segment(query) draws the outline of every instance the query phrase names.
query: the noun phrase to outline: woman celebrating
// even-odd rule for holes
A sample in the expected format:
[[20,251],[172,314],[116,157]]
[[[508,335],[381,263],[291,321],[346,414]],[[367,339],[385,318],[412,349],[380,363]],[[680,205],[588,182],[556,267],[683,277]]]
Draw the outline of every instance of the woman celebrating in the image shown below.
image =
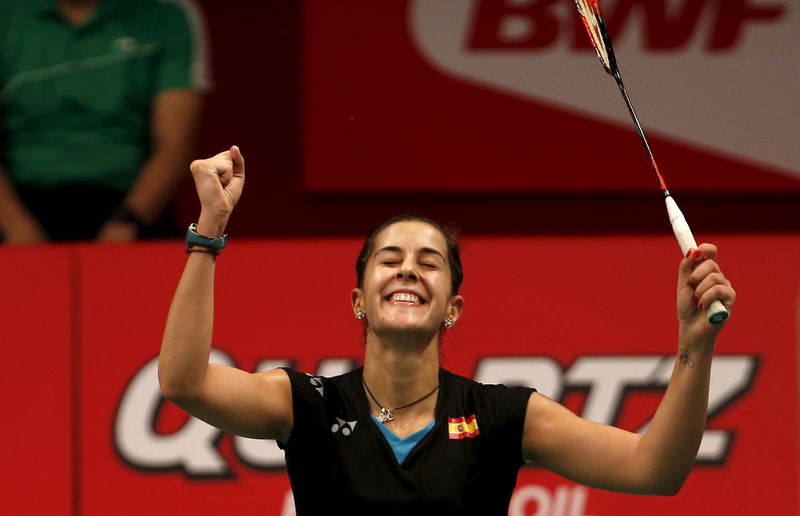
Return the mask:
[[440,369],[439,346],[443,331],[459,322],[465,300],[458,294],[462,276],[458,244],[446,230],[421,216],[399,216],[384,223],[367,238],[356,263],[357,287],[350,293],[354,317],[365,323],[365,365],[339,377],[321,378],[286,369],[253,374],[208,362],[211,346],[215,257],[225,244],[224,229],[244,185],[244,159],[236,146],[209,159],[194,161],[191,167],[202,209],[197,225],[191,227],[186,239],[190,255],[171,306],[160,355],[159,376],[162,394],[196,417],[229,432],[253,438],[275,439],[284,448],[298,515],[316,515],[330,512],[359,514],[375,511],[391,514],[506,514],[519,468],[527,459],[581,484],[627,493],[677,494],[693,465],[705,424],[711,362],[716,335],[724,325],[709,325],[702,307],[719,298],[730,311],[736,295],[714,260],[717,248],[707,243],[692,251],[680,262],[678,278],[679,348],[670,384],[645,435],[587,421],[531,389],[480,384]]

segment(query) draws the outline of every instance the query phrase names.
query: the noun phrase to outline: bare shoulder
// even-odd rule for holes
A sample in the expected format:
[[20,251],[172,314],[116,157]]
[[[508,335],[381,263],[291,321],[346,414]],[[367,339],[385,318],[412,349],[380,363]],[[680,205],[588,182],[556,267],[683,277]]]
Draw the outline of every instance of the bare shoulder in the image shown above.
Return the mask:
[[262,385],[270,399],[287,404],[291,408],[292,396],[292,392],[291,381],[288,373],[284,369],[279,368],[256,373],[253,375]]
[[288,374],[283,368],[278,368],[256,373],[254,375],[272,388],[286,389],[287,393],[291,396],[291,382]]
[[583,420],[561,404],[537,392],[532,394],[528,402],[525,419],[523,439],[523,453],[526,459],[538,461],[544,460],[549,455],[566,439],[577,438],[577,435],[571,435],[581,430],[588,422]]
[[210,363],[206,379],[196,396],[173,401],[193,415],[225,431],[247,437],[287,440],[293,424],[292,395],[291,383],[288,375],[284,370],[278,369],[256,373],[250,373],[228,366]]
[[293,414],[292,405],[293,401],[291,381],[287,372],[283,369],[278,368],[272,370],[256,373],[255,378],[262,384],[264,403],[270,408],[271,418],[275,423],[268,437],[284,441],[288,440],[293,421]]
[[[549,418],[570,415],[577,417],[562,405],[548,397],[538,392],[533,392],[529,399],[526,412],[526,425],[531,424],[542,424],[547,423]],[[568,414],[563,414],[564,411]]]

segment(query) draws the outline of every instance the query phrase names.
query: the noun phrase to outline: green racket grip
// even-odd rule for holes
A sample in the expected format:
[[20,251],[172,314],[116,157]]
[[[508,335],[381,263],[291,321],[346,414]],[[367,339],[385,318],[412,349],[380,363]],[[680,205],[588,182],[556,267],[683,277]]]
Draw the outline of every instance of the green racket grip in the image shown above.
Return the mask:
[[[673,231],[683,254],[685,256],[691,248],[697,249],[697,244],[693,236],[689,226],[684,216],[674,200],[671,196],[667,195],[665,199],[668,214]],[[708,322],[712,324],[718,324],[728,319],[729,313],[721,301],[717,299],[708,306],[706,310]]]

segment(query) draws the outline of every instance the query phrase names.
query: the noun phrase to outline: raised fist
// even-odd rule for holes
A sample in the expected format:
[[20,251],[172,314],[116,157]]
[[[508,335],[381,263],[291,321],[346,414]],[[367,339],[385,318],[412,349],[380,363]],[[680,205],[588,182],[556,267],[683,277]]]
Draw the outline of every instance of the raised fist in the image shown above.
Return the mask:
[[201,215],[198,224],[198,232],[210,237],[220,236],[212,233],[221,233],[241,195],[244,183],[245,171],[245,162],[240,150],[237,146],[232,146],[230,149],[207,159],[193,161],[190,166],[191,170],[202,209]]

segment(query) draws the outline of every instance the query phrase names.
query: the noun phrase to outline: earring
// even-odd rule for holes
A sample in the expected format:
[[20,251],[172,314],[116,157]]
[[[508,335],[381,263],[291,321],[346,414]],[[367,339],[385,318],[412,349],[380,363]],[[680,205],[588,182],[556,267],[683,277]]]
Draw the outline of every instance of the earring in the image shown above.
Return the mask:
[[446,318],[443,323],[446,328],[448,329],[452,328],[455,324],[455,321],[450,317]]
[[356,312],[355,316],[357,320],[362,320],[366,317],[366,313],[365,312],[362,308],[358,308],[356,311]]

